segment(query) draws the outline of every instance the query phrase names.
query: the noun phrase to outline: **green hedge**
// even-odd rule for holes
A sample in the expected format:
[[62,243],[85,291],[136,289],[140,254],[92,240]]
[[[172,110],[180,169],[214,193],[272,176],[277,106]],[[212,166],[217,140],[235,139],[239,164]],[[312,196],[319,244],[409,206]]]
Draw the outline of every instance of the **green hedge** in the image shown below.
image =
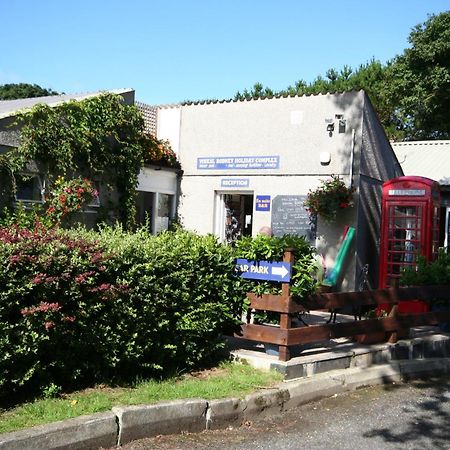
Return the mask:
[[[315,281],[311,274],[314,266],[313,252],[307,243],[300,239],[259,237],[255,239],[245,238],[235,248],[218,243],[214,236],[200,236],[181,230],[151,236],[143,228],[132,234],[118,228],[106,228],[100,231],[48,229],[39,226],[31,231],[15,226],[0,229],[0,400],[12,392],[27,394],[53,392],[113,381],[132,381],[137,378],[164,377],[199,367],[214,360],[223,346],[222,335],[231,332],[239,321],[245,301],[245,292],[268,284],[245,281],[234,275],[234,260],[236,256],[251,259],[280,259],[284,246],[295,246],[298,262],[294,268],[294,291],[299,295],[308,293],[313,289]],[[280,288],[269,283],[270,290]]]
[[142,230],[133,235],[119,230],[104,229],[101,233],[39,229],[32,231],[17,228],[0,229],[0,398],[13,391],[38,392],[55,385],[67,389],[102,381],[127,380],[140,377],[168,375],[198,366],[214,355],[221,346],[220,334],[233,326],[241,310],[244,296],[239,289],[240,283],[232,275],[233,257],[231,248],[218,244],[212,236],[200,237],[188,232],[164,233],[154,238]]

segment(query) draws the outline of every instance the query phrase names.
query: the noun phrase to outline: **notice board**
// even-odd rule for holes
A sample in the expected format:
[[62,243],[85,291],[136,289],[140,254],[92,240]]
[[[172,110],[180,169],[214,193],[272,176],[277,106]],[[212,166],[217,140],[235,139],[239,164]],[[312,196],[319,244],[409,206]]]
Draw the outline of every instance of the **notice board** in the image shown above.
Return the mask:
[[274,236],[282,236],[285,234],[292,234],[300,236],[304,236],[310,239],[315,238],[315,223],[311,224],[310,217],[304,205],[306,199],[306,195],[278,195],[273,198],[272,203],[272,212],[271,225]]

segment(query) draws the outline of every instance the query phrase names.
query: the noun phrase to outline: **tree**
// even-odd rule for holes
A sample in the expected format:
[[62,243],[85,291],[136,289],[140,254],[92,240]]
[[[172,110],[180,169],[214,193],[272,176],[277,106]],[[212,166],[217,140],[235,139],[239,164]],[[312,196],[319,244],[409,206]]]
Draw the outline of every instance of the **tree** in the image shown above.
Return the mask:
[[367,92],[380,116],[380,120],[388,128],[392,115],[392,108],[388,105],[385,93],[386,77],[386,67],[380,62],[374,59],[369,62],[361,65],[355,70],[346,65],[339,71],[333,68],[329,69],[326,73],[325,77],[318,75],[312,83],[308,83],[304,80],[300,80],[289,86],[285,89],[278,92],[274,91],[268,87],[264,87],[261,83],[256,83],[250,91],[244,89],[242,93],[238,91],[235,96],[235,100],[240,100],[263,97],[297,95],[317,94],[331,92],[339,92],[364,89]]
[[387,96],[392,108],[391,122],[394,127],[398,137],[404,140],[435,139],[450,139],[450,11],[435,15],[429,16],[428,20],[414,27],[408,39],[411,46],[389,64],[387,70]]
[[30,98],[54,95],[59,95],[59,93],[51,89],[47,89],[43,88],[36,84],[18,83],[20,84],[8,84],[0,85],[0,100],[9,100],[26,98]]

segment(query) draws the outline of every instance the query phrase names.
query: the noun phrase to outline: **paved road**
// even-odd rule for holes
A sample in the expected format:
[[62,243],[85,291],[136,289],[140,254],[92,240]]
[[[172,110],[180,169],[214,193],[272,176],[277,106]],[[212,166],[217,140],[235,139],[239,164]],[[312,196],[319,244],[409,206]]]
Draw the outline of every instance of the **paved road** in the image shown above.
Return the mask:
[[433,382],[417,381],[407,385],[397,384],[367,388],[337,396],[300,407],[277,416],[245,424],[239,428],[176,436],[165,436],[137,441],[121,447],[124,450],[140,450],[147,449],[170,450],[181,449],[271,450],[280,449],[287,450],[298,449],[319,450],[328,449],[350,450],[393,449],[450,449],[450,381],[441,380]]

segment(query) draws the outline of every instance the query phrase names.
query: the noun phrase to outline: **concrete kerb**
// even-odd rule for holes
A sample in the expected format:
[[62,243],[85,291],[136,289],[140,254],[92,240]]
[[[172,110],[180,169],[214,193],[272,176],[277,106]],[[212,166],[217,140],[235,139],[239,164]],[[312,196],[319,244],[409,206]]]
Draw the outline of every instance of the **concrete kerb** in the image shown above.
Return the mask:
[[147,405],[123,407],[114,407],[112,410],[116,415],[118,419],[119,429],[117,444],[121,445],[140,438],[156,436],[162,434],[175,434],[183,432],[199,432],[206,429],[206,415],[208,404],[206,400],[198,399],[191,399],[157,403],[153,405]]
[[201,399],[174,401],[142,406],[116,407],[111,412],[82,417],[26,430],[0,435],[0,450],[56,449],[65,450],[90,449],[124,444],[132,440],[162,434],[169,434],[185,432],[194,432],[240,425],[243,421],[269,414],[278,414],[282,411],[326,397],[367,386],[431,376],[438,376],[450,373],[450,358],[428,358],[430,359],[392,361],[388,364],[381,364],[368,367],[352,367],[342,370],[336,370],[296,380],[284,381],[276,388],[262,390],[248,395],[243,399],[234,398],[208,401]]
[[11,433],[0,434],[0,450],[38,450],[61,449],[97,449],[101,447],[109,448],[114,446],[117,442],[118,428],[116,415],[112,412],[107,412],[87,416],[83,416],[63,421],[35,427]]

